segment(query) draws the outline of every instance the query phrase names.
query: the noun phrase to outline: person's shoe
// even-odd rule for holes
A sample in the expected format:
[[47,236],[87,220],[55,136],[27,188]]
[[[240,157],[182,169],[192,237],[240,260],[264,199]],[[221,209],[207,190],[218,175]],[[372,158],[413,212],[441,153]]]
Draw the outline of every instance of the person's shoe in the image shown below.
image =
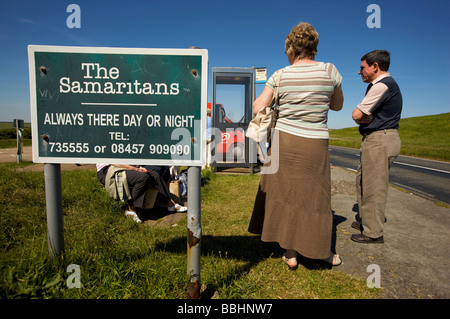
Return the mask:
[[127,211],[126,210],[125,215],[128,218],[132,218],[136,223],[140,223],[143,221],[141,221],[136,213],[137,212],[131,211]]
[[351,227],[362,232],[363,230],[362,223],[355,221],[353,223],[352,221]]
[[282,256],[282,259],[286,264],[289,268],[291,270],[296,270],[298,267],[298,265],[296,257],[288,258],[287,259],[286,254],[285,252]]
[[353,234],[350,239],[358,243],[379,244],[380,244],[384,243],[384,239],[383,236],[381,236],[377,238],[371,238],[361,233],[362,234]]
[[330,264],[334,267],[338,266],[342,264],[342,260],[338,254],[333,254],[328,258],[323,260]]
[[186,206],[182,206],[178,204],[173,205],[175,206],[169,207],[168,206],[168,211],[173,212],[185,212],[187,211],[187,207]]

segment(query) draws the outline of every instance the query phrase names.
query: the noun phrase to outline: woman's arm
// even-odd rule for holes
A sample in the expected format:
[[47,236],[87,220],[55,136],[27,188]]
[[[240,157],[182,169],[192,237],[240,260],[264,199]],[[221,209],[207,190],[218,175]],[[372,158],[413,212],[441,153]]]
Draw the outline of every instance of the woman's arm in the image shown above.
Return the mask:
[[339,85],[335,90],[333,93],[333,95],[331,97],[330,105],[330,109],[334,111],[338,111],[342,109],[344,99],[341,85]]
[[253,106],[253,111],[254,115],[256,115],[260,109],[271,105],[273,96],[273,90],[267,86],[265,86],[263,91],[258,98],[254,101]]

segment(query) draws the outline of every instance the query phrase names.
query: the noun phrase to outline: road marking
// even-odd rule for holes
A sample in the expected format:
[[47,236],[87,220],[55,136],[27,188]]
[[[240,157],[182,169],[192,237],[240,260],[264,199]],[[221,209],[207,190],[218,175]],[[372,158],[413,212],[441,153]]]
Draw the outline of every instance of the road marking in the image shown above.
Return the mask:
[[[396,161],[394,161],[394,164],[405,165],[405,166],[409,166],[417,168],[439,172],[447,174],[450,174],[450,171],[448,171],[437,169],[427,167],[416,165],[411,164],[403,163]],[[360,154],[351,154],[357,157],[360,157]]]
[[448,171],[441,170],[432,168],[425,167],[416,165],[403,163],[395,161],[394,163],[396,164],[408,166],[419,168],[423,169],[430,170],[438,172],[447,173],[445,174],[450,174],[450,172]]

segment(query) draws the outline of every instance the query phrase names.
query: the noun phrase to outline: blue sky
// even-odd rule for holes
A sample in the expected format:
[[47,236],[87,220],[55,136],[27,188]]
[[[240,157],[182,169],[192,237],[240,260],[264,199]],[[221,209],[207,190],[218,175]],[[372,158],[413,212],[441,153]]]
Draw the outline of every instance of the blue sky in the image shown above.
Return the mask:
[[[24,0],[10,1],[0,0],[0,59],[2,63],[0,75],[0,121],[11,121],[15,118],[30,119],[27,44],[49,45],[151,48],[185,48],[196,46],[209,50],[209,67],[239,67],[266,66],[269,75],[288,64],[284,51],[284,41],[291,28],[301,21],[310,22],[318,30],[320,41],[316,60],[334,63],[343,77],[344,107],[342,111],[329,113],[329,128],[337,128],[357,126],[351,119],[351,112],[363,97],[366,85],[361,80],[358,74],[361,56],[374,49],[385,49],[391,52],[391,62],[390,73],[397,81],[402,91],[404,102],[403,118],[450,112],[449,83],[449,62],[450,0],[405,1],[357,0],[292,1],[288,0],[269,1],[263,0],[191,1],[136,1]],[[81,28],[68,29],[66,21],[69,14],[65,11],[70,3],[78,4],[81,9]],[[366,12],[368,5],[373,3],[380,6],[381,28],[369,28],[365,23],[371,12]],[[257,94],[262,91],[263,85],[257,84]],[[213,100],[209,91],[208,101]]]

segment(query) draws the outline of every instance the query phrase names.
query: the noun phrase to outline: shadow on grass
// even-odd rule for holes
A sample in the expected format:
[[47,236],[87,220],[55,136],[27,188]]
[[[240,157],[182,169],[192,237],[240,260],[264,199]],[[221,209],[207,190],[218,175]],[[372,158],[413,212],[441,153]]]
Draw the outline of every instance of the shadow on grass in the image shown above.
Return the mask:
[[[277,243],[269,242],[261,242],[260,236],[252,235],[216,236],[207,235],[202,237],[201,242],[201,257],[216,256],[221,258],[224,254],[227,259],[237,260],[245,263],[241,266],[237,267],[231,267],[227,275],[214,285],[208,287],[202,294],[201,298],[208,299],[212,297],[217,288],[224,284],[229,283],[248,273],[251,269],[261,262],[269,258],[281,258],[284,251]],[[154,250],[164,251],[179,254],[185,254],[187,250],[187,241],[186,237],[179,237],[166,242],[158,242]],[[298,254],[298,262],[307,269],[311,270],[330,269],[332,268],[330,264],[324,261],[307,258]],[[333,211],[333,226],[332,245],[331,249],[335,254],[336,232],[336,226],[340,223],[346,220],[346,218],[338,215]]]

